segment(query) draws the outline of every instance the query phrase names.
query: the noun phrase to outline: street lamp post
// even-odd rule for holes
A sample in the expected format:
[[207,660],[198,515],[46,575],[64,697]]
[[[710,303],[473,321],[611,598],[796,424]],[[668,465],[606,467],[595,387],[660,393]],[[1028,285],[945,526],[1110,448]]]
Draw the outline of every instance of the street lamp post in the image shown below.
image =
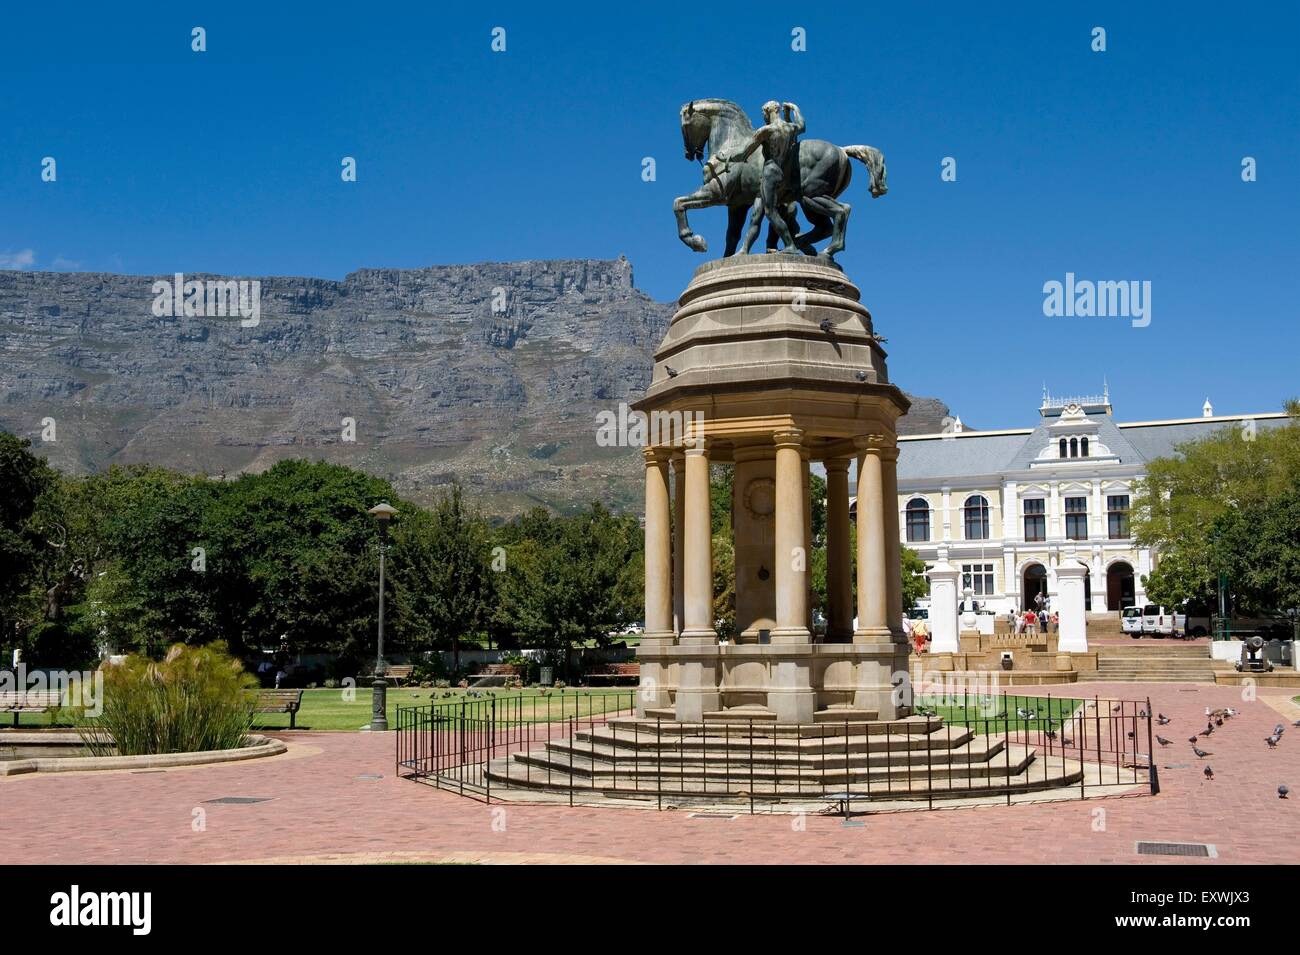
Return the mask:
[[384,632],[385,560],[388,536],[388,524],[392,517],[397,514],[397,510],[384,501],[369,510],[370,514],[375,518],[379,529],[379,593],[377,655],[372,686],[372,714],[369,730],[374,731],[387,731],[389,727],[386,715],[386,667],[383,648]]

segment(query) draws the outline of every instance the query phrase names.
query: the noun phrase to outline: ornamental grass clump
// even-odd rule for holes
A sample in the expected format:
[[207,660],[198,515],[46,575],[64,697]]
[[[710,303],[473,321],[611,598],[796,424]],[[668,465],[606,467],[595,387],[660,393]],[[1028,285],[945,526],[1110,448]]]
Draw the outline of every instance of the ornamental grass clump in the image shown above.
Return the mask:
[[176,643],[159,662],[133,654],[121,663],[104,666],[103,713],[84,722],[80,735],[94,755],[148,755],[228,749],[244,745],[254,716],[257,681],[227,651],[224,643],[216,642],[198,648]]

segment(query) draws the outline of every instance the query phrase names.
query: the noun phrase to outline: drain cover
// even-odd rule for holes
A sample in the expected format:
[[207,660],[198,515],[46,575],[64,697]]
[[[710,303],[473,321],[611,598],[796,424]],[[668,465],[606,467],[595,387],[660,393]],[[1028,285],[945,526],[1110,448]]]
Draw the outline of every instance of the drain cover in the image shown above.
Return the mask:
[[204,801],[206,804],[227,804],[238,805],[259,803],[273,799],[273,797],[227,796]]
[[732,814],[713,812],[693,812],[688,814],[688,818],[700,818],[719,819],[732,820],[737,818],[736,814]]
[[357,779],[364,780],[379,780],[383,778],[382,774],[361,774],[356,777]]
[[1214,846],[1209,844],[1149,842],[1138,841],[1136,845],[1137,854],[1185,857],[1217,858],[1217,852]]

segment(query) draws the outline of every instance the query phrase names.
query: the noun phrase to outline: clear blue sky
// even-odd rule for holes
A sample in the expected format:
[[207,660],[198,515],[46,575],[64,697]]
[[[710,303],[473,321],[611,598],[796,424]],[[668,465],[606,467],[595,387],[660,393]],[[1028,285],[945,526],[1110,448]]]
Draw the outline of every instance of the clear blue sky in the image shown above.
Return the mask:
[[[566,12],[550,4],[315,4],[8,4],[0,42],[0,264],[149,274],[182,271],[339,277],[356,268],[535,258],[629,256],[639,286],[660,300],[674,297],[701,260],[676,240],[670,200],[697,187],[701,171],[682,157],[676,110],[693,96],[736,99],[754,115],[768,97],[800,103],[813,137],[879,146],[889,160],[890,195],[871,201],[861,169],[845,198],[856,207],[842,264],[859,285],[889,345],[892,378],[911,392],[940,396],[976,427],[1032,425],[1043,380],[1057,393],[1098,390],[1106,375],[1120,419],[1197,414],[1207,393],[1221,413],[1269,410],[1300,388],[1300,228],[1300,72],[1295,55],[1300,5],[1203,3],[847,4],[605,4]],[[1043,317],[1043,284],[1070,271],[1082,278],[1152,281],[1152,324],[1141,329],[1124,319]],[[696,212],[697,227],[720,249],[723,213]],[[340,157],[357,157],[359,182],[340,181]],[[190,52],[190,27],[207,28],[208,53]],[[41,157],[57,157],[58,183],[40,182]],[[1258,182],[1241,182],[1241,157],[1257,158]],[[957,158],[957,182],[940,182],[942,157]],[[792,27],[807,29],[808,52],[790,51]],[[641,157],[658,159],[657,182],[641,181]],[[507,52],[490,52],[492,27],[506,27]],[[1107,52],[1090,51],[1092,27],[1107,29]]]

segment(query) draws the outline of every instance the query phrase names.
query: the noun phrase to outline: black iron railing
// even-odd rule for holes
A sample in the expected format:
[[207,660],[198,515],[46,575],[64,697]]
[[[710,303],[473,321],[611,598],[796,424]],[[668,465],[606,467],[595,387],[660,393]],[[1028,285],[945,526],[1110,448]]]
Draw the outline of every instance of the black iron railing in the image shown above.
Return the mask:
[[504,694],[398,708],[396,726],[397,774],[488,801],[498,797],[579,804],[634,799],[662,806],[712,800],[747,803],[751,812],[760,804],[822,801],[846,812],[858,802],[903,802],[912,806],[962,799],[1006,799],[1027,793],[1085,798],[1115,792],[1158,792],[1150,701],[992,694],[955,697],[918,695],[911,718],[885,721],[823,719],[813,723],[780,725],[756,718],[694,724],[635,718],[636,690]]

